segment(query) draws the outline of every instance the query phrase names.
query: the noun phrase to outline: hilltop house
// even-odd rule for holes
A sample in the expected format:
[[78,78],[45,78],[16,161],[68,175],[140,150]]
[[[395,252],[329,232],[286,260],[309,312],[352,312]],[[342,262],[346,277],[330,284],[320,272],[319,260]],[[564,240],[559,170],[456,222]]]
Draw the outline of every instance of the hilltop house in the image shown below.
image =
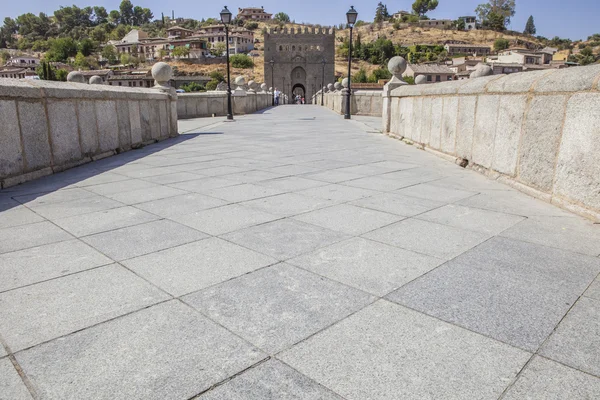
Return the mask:
[[477,22],[477,17],[475,16],[462,16],[457,19],[464,21],[465,26],[465,30],[469,31],[470,30],[474,30],[478,29]]
[[446,44],[444,47],[450,56],[457,55],[463,55],[486,56],[491,53],[491,48],[485,45],[463,44]]
[[408,76],[413,78],[417,78],[420,74],[426,76],[426,82],[430,83],[454,80],[453,79],[455,73],[448,67],[444,65],[430,64],[408,64],[407,68],[403,75],[404,76]]
[[40,59],[36,57],[26,56],[13,56],[5,65],[9,67],[19,68],[23,68],[27,70],[34,71],[40,64]]
[[[229,48],[231,54],[247,53],[254,49],[254,33],[251,31],[244,28],[234,28],[229,33]],[[225,30],[223,25],[210,25],[212,26],[201,27],[199,31],[194,34],[194,37],[202,38],[207,40],[209,48],[215,48],[218,43],[225,43],[226,39]]]
[[264,20],[269,20],[272,18],[272,14],[265,12],[264,7],[257,8],[255,7],[251,7],[247,8],[238,8],[238,13],[236,17],[237,19],[242,21],[251,20],[259,21]]

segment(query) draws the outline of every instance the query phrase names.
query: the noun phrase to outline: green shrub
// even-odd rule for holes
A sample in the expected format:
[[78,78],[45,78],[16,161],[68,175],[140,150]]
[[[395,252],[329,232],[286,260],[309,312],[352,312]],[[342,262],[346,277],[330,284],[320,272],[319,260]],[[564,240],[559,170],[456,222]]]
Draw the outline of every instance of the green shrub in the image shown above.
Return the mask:
[[258,24],[257,22],[249,21],[245,23],[245,28],[249,30],[253,30],[257,29],[259,25]]
[[182,89],[187,93],[192,92],[202,92],[206,91],[205,86],[196,82],[190,82],[190,83],[182,85],[181,88]]
[[230,57],[230,59],[231,65],[235,68],[252,68],[254,67],[254,63],[252,59],[252,58],[247,55],[243,54],[236,54]]

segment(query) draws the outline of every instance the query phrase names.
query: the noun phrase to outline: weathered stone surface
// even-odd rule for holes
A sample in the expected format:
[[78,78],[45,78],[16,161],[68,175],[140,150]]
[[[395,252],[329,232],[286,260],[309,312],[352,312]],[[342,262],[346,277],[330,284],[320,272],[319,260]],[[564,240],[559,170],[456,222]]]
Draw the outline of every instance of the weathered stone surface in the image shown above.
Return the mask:
[[432,119],[432,105],[435,98],[429,97],[422,97],[421,112],[417,117],[421,119],[420,126],[420,138],[419,142],[428,146],[430,142],[431,133]]
[[493,157],[495,136],[496,132],[499,108],[500,96],[480,95],[477,101],[477,111],[475,117],[475,125],[472,152],[472,161],[477,164],[487,168],[491,167]]
[[18,122],[16,103],[13,101],[0,100],[0,121],[6,121],[0,125],[0,177],[15,174],[23,170],[23,156],[21,146],[21,141],[20,128]]
[[121,149],[127,149],[131,147],[131,130],[129,110],[128,101],[122,100],[118,100],[116,104],[117,106],[118,131],[119,147]]
[[465,158],[470,160],[472,157],[472,150],[475,125],[475,115],[474,111],[477,106],[477,97],[473,96],[463,96],[459,98],[458,115],[456,145],[456,154],[460,157]]
[[565,110],[566,96],[558,95],[535,97],[531,100],[523,128],[519,158],[519,178],[525,183],[545,191],[551,191],[553,183],[555,163],[560,144]]
[[52,151],[55,165],[61,165],[81,158],[81,152],[79,140],[78,124],[75,103],[68,101],[50,101],[47,103],[50,128]]
[[600,117],[600,94],[583,93],[573,95],[568,102],[560,149],[557,162],[554,193],[569,198],[600,210],[600,161],[597,156],[600,152],[600,125],[597,121]]
[[558,92],[562,91],[569,92],[586,91],[591,89],[600,76],[600,65],[590,65],[583,68],[570,70],[571,69],[563,69],[555,71],[555,72],[544,77],[537,82],[535,88],[535,92],[541,93],[546,92]]
[[444,98],[440,97],[433,97],[431,103],[431,122],[430,129],[429,146],[434,149],[439,150],[441,147],[441,135],[444,111]]
[[486,76],[471,80],[465,80],[465,83],[458,81],[460,85],[458,92],[460,94],[479,94],[485,91],[486,87],[493,81],[499,79],[503,79],[506,75],[494,75],[490,76]]
[[418,143],[422,143],[421,138],[422,127],[423,121],[422,115],[423,109],[423,97],[418,97],[413,100],[412,119],[410,125],[412,128],[410,133],[407,137]]
[[451,154],[455,154],[457,133],[458,111],[458,107],[459,99],[455,97],[443,97],[443,112],[441,116],[441,138],[440,149],[444,152]]
[[151,115],[150,117],[151,110],[149,101],[139,101],[139,112],[140,116],[142,137],[142,141],[145,142],[152,140],[151,121]]
[[131,137],[131,144],[140,144],[142,141],[142,125],[140,113],[140,103],[137,101],[129,101],[128,104],[130,121]]
[[519,143],[521,136],[524,114],[527,104],[527,96],[522,95],[516,96],[504,96],[500,98],[499,104],[498,119],[494,141],[492,168],[507,175],[515,176],[519,149]]
[[117,149],[119,146],[119,140],[118,121],[116,117],[117,110],[115,101],[98,101],[96,104],[96,108],[98,128],[98,139],[100,151],[108,151]]
[[490,93],[523,93],[528,92],[535,86],[537,81],[543,77],[554,72],[554,71],[543,70],[541,71],[532,71],[524,73],[516,73],[507,75],[503,75],[501,79],[494,80],[487,85],[487,91]]
[[33,398],[27,389],[12,363],[8,358],[0,359],[0,399],[5,400],[33,400]]
[[160,111],[160,102],[154,101],[150,101],[150,121],[151,137],[156,140],[160,138],[161,134]]
[[98,136],[98,128],[96,110],[94,101],[81,100],[77,102],[78,114],[78,121],[80,136],[81,151],[85,155],[94,154],[99,149]]
[[0,253],[5,253],[46,244],[72,239],[73,237],[50,222],[42,222],[19,226],[10,228],[0,229]]
[[21,134],[27,171],[38,169],[44,167],[50,166],[52,158],[49,140],[49,134],[44,104],[37,102],[32,102],[18,101],[19,123],[20,121]]

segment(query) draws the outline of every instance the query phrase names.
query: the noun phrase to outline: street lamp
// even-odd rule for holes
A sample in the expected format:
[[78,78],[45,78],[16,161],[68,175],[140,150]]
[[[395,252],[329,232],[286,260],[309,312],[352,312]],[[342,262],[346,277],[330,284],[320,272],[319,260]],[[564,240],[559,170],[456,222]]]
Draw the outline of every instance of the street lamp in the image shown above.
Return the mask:
[[[273,59],[271,59],[269,63],[271,67],[272,74],[271,78],[271,87],[274,88],[274,65],[275,63]],[[272,106],[275,106],[275,94],[273,90],[272,97]]]
[[233,120],[231,91],[230,78],[230,71],[229,50],[229,46],[228,25],[230,24],[232,17],[232,13],[228,9],[226,5],[220,14],[221,20],[225,28],[226,36],[226,50],[227,72],[227,82],[228,86],[227,91],[227,120]]
[[351,92],[351,71],[352,49],[352,35],[353,27],[356,22],[358,14],[352,5],[351,8],[346,14],[347,18],[347,23],[349,27],[350,31],[349,42],[348,65],[348,82],[346,102],[346,112],[344,118],[349,119],[351,118],[350,111],[351,104],[350,100]]
[[[323,89],[324,85],[324,71],[326,63],[326,61],[323,57],[321,64],[322,62],[322,81],[321,86]],[[321,106],[325,105],[324,104],[324,91],[322,88],[321,93]]]

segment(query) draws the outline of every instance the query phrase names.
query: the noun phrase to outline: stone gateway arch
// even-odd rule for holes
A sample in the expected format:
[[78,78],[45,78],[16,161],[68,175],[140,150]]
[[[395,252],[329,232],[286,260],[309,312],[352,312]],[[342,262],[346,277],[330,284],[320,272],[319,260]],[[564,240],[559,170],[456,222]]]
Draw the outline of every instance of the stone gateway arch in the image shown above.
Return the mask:
[[[276,30],[272,29],[265,35],[264,50],[264,69],[265,83],[269,86],[274,86],[291,98],[298,93],[309,101],[315,93],[320,90],[322,79],[325,85],[334,81],[335,33],[334,29],[314,28],[304,28]],[[270,64],[270,60],[274,60],[273,72]],[[323,77],[323,67],[322,60],[326,61]]]

